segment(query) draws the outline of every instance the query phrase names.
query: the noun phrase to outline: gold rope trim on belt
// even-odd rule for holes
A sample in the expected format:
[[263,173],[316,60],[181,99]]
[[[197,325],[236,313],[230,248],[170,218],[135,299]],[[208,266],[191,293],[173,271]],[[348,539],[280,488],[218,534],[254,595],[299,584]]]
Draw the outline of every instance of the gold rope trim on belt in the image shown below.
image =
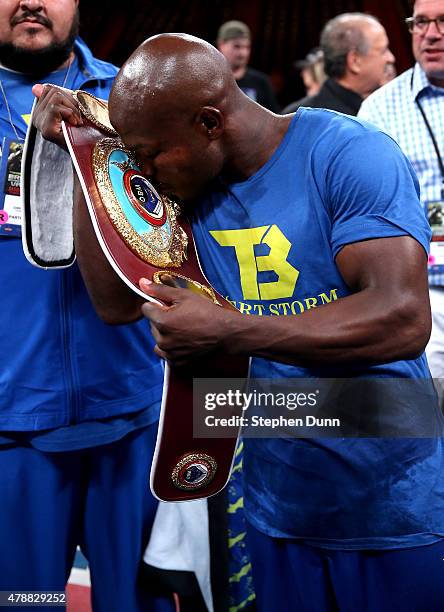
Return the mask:
[[186,254],[188,243],[187,235],[177,222],[177,205],[166,196],[159,194],[153,187],[153,192],[163,202],[171,231],[171,235],[162,227],[157,227],[150,225],[150,231],[143,234],[138,234],[128,221],[115,194],[108,171],[109,157],[114,151],[119,150],[125,153],[128,158],[127,162],[120,165],[121,170],[132,169],[137,169],[130,151],[125,148],[119,139],[104,138],[95,144],[92,156],[92,164],[95,180],[105,209],[115,229],[130,249],[144,261],[156,267],[179,267],[186,258]]

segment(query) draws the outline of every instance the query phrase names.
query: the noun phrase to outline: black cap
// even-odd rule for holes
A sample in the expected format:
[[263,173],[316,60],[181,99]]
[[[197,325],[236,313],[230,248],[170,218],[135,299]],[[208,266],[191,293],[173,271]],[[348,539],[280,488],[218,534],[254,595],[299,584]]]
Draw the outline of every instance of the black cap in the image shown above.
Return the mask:
[[294,63],[295,68],[301,70],[308,67],[312,66],[323,60],[324,55],[322,50],[318,47],[313,49],[308,53],[304,59],[298,60]]
[[232,20],[226,22],[220,26],[217,36],[217,41],[226,41],[238,38],[251,38],[251,33],[249,28],[244,22],[236,20]]

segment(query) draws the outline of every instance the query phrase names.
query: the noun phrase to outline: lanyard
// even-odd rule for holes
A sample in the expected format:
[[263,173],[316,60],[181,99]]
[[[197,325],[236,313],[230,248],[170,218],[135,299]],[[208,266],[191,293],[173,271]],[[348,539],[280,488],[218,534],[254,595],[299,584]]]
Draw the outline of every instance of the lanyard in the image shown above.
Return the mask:
[[[4,100],[5,106],[7,113],[9,122],[16,137],[17,141],[22,143],[26,140],[19,135],[13,121],[9,104],[6,91],[2,81],[0,80],[0,90]],[[74,60],[70,58],[64,77],[61,87],[64,88],[67,82],[68,77],[71,69],[71,66]]]
[[[441,189],[441,197],[444,201],[444,165],[436,138],[423,107],[419,101],[418,97],[415,98],[415,103],[420,111],[429,134],[433,144],[436,154],[441,174],[443,185]],[[413,74],[412,72],[411,83],[411,88],[413,88]]]

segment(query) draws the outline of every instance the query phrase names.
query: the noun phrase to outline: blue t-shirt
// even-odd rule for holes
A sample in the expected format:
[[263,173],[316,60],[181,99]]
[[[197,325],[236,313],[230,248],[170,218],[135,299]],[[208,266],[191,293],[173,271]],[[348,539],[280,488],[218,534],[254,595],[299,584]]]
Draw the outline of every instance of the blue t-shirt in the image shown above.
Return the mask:
[[[248,180],[234,184],[222,184],[204,199],[193,214],[193,231],[203,268],[212,285],[244,313],[259,316],[298,316],[307,310],[344,298],[350,293],[335,263],[335,257],[344,245],[367,239],[411,235],[427,250],[430,231],[418,198],[418,183],[410,165],[391,138],[355,119],[325,110],[299,109],[278,149],[266,164]],[[430,543],[444,535],[443,420],[435,403],[431,402],[429,418],[436,422],[437,437],[429,439],[332,438],[316,439],[245,439],[245,509],[248,520],[258,529],[271,536],[297,538],[320,546],[350,549],[404,547]],[[252,373],[255,378],[384,376],[396,378],[426,378],[430,376],[424,355],[416,360],[395,362],[372,367],[335,366],[319,368],[302,368],[253,358]]]
[[[67,269],[47,271],[33,267],[25,258],[20,239],[8,236],[0,236],[0,282],[2,289],[2,315],[0,321],[0,445],[30,443],[41,450],[50,451],[71,450],[104,444],[120,439],[132,430],[151,424],[158,420],[163,383],[162,364],[153,351],[154,342],[146,320],[127,325],[111,326],[102,322],[95,312],[76,264]],[[88,91],[101,98],[107,98],[117,71],[116,67],[93,57],[83,41],[77,39],[74,46],[75,58],[68,72],[65,68],[50,74],[40,81]],[[33,80],[25,75],[0,68],[0,77],[18,138],[24,139],[34,98],[32,91]],[[0,143],[4,138],[18,140],[11,126],[4,97],[0,92]]]

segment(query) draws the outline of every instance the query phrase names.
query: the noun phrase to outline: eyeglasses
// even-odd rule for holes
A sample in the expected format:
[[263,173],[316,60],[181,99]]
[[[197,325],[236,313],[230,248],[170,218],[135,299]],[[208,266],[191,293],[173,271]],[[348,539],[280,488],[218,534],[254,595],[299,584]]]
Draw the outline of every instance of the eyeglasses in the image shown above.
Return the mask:
[[444,35],[444,15],[434,19],[429,19],[425,17],[411,17],[406,19],[405,22],[411,34],[412,33],[424,35],[427,31],[430,24],[433,23],[435,24],[437,29],[441,35]]

